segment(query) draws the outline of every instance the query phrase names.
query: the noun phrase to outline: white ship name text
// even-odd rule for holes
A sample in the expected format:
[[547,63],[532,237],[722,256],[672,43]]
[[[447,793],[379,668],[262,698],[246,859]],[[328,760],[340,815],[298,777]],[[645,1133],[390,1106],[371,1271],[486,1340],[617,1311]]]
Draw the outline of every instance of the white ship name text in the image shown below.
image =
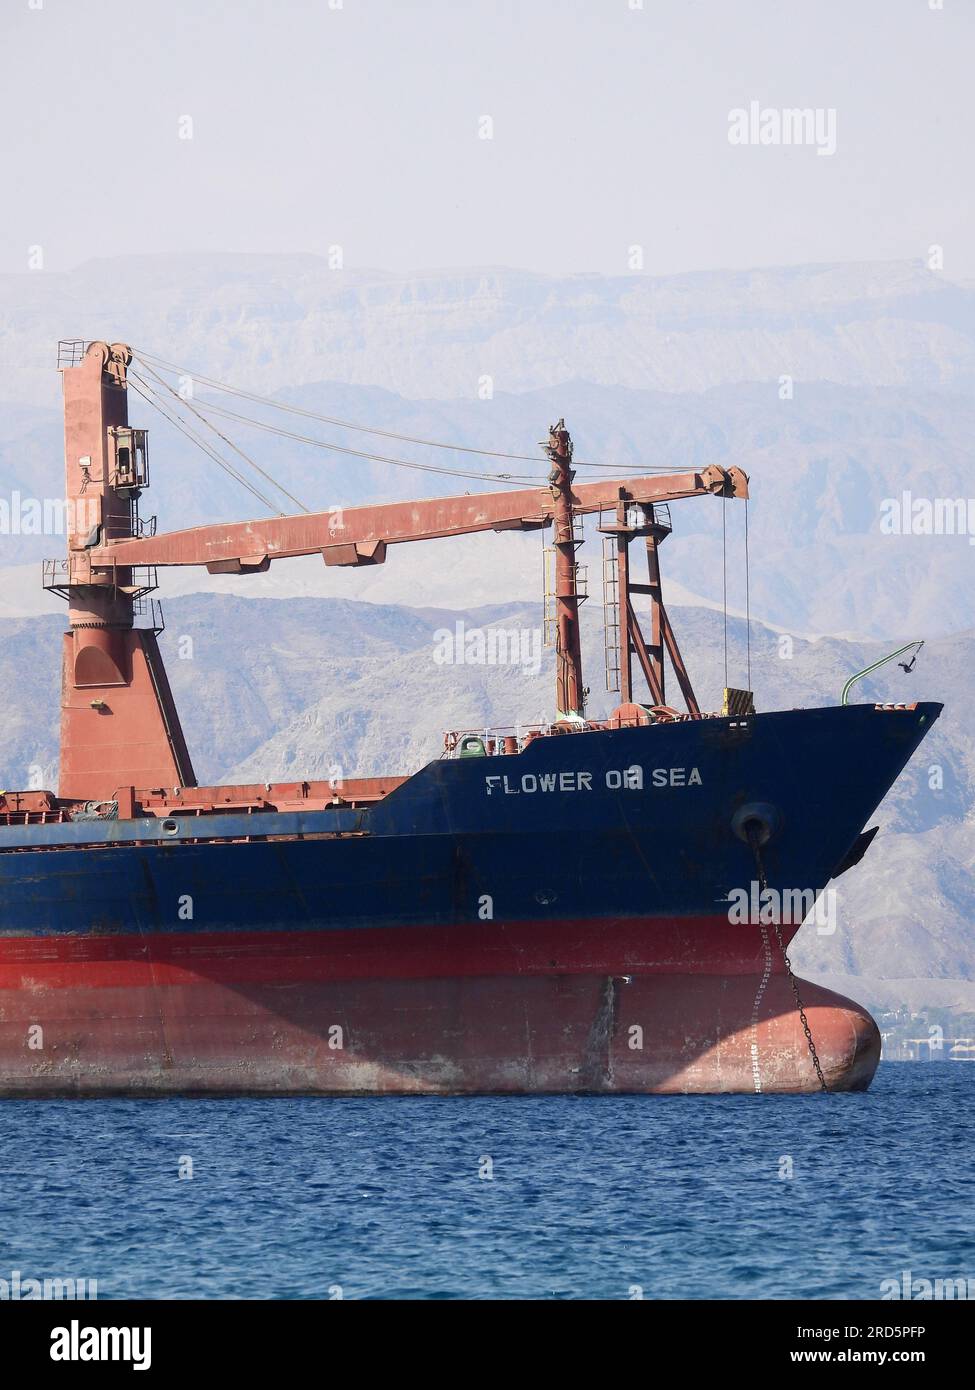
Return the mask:
[[[559,792],[568,793],[593,791],[594,773],[586,771],[564,771],[548,773],[525,773],[519,776],[489,775],[485,777],[486,795],[512,795]],[[642,766],[632,766],[625,769],[610,769],[604,775],[605,786],[611,790],[643,790],[644,786],[678,788],[703,785],[699,768],[653,768],[646,777]]]

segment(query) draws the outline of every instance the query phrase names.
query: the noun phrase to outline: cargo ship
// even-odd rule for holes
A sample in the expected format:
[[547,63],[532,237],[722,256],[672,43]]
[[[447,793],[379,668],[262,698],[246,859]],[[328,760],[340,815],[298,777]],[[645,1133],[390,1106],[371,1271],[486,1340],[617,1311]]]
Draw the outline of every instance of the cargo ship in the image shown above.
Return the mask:
[[[662,597],[658,548],[670,532],[669,503],[690,497],[747,500],[748,478],[736,467],[579,482],[564,421],[549,430],[542,485],[159,532],[138,513],[148,479],[147,431],[129,426],[129,388],[163,402],[165,378],[137,377],[125,343],[62,343],[68,554],[44,564],[44,584],[65,599],[59,789],[0,793],[0,1094],[6,1097],[439,1093],[757,1093],[864,1090],[879,1062],[880,1034],[863,1006],[794,976],[787,952],[803,917],[775,905],[815,899],[862,858],[875,833],[866,823],[940,713],[940,704],[856,705],[756,713],[751,691],[726,689],[720,713],[701,711]],[[549,624],[556,657],[555,715],[547,725],[447,732],[442,755],[410,775],[199,787],[158,646],[157,568],[201,564],[214,574],[263,573],[275,559],[305,555],[346,567],[384,563],[395,544],[482,532],[552,528]],[[605,720],[588,717],[580,647],[580,518],[599,517],[612,601],[606,643],[620,704]],[[648,581],[632,580],[630,545],[645,543]],[[685,708],[666,703],[667,662]]]

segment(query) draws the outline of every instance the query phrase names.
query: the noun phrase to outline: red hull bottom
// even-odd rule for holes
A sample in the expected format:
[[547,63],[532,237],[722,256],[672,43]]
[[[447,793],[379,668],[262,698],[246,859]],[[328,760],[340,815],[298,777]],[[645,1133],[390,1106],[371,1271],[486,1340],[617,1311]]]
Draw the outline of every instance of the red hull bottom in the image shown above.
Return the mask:
[[[440,978],[224,982],[199,977],[190,982],[46,988],[42,981],[0,990],[0,1096],[13,1097],[69,1096],[554,1093],[803,1093],[820,1088],[787,978],[782,973],[717,975],[672,973],[628,976],[584,973]],[[818,986],[799,982],[808,1018],[829,1090],[866,1090],[880,1058],[880,1036],[864,1008]]]

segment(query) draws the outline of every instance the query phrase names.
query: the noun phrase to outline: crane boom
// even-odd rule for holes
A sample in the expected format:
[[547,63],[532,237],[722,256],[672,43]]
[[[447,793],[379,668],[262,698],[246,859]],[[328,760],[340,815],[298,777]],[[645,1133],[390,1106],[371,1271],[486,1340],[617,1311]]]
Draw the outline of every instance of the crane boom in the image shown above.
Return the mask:
[[[206,566],[211,573],[245,573],[266,570],[271,560],[321,553],[327,565],[356,565],[382,563],[387,545],[491,531],[539,529],[552,523],[556,512],[556,489],[521,489],[502,492],[363,506],[241,522],[205,525],[142,538],[123,537],[86,549],[92,570],[125,566]],[[592,514],[615,507],[620,500],[636,504],[662,503],[708,494],[740,498],[747,497],[747,479],[740,469],[711,466],[704,470],[637,478],[619,478],[576,485],[571,490],[571,507],[576,514]]]

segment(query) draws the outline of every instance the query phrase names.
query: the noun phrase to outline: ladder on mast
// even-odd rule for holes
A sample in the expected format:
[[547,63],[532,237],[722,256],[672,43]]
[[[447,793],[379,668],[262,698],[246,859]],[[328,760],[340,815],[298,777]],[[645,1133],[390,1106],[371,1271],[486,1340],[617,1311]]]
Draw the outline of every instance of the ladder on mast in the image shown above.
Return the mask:
[[603,604],[604,659],[606,690],[612,692],[620,692],[620,653],[621,631],[619,603],[619,579],[617,557],[617,542],[615,536],[602,535],[602,580]]

